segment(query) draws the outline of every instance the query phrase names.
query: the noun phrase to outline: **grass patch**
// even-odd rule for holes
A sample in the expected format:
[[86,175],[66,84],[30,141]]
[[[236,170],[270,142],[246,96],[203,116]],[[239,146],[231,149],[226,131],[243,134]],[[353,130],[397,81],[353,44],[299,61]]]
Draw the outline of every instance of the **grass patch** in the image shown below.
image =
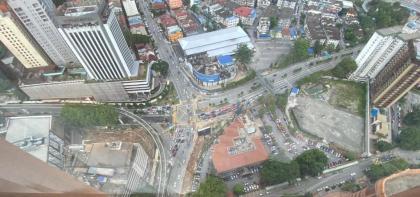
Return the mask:
[[366,98],[366,85],[363,83],[357,83],[352,81],[332,80],[327,80],[332,86],[332,90],[331,97],[329,103],[336,107],[347,109],[358,114],[359,116],[363,117],[365,116]]

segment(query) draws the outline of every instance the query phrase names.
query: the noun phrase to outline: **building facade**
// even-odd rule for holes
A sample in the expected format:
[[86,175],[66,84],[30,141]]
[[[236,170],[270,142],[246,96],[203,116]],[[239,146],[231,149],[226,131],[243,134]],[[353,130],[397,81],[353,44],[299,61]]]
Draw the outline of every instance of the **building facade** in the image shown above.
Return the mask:
[[66,13],[58,18],[59,28],[59,32],[70,47],[75,52],[77,58],[87,72],[90,78],[97,80],[112,80],[123,79],[137,76],[138,70],[138,63],[135,59],[134,55],[128,46],[115,14],[115,10],[104,3],[103,4],[88,6],[67,8]]
[[420,50],[418,52],[416,48],[420,49],[420,43],[411,41],[409,43],[404,45],[392,58],[386,65],[379,73],[376,77],[375,81],[371,85],[371,94],[373,103],[375,106],[383,108],[391,106],[393,104],[401,98],[412,88],[416,85],[420,83],[420,56],[417,57],[417,54],[420,54]]
[[25,27],[53,62],[58,65],[63,65],[71,63],[78,63],[76,58],[72,51],[61,36],[56,27],[54,23],[55,7],[52,0],[8,0],[9,5]]
[[25,29],[21,25],[14,17],[11,12],[7,11],[6,5],[0,5],[0,40],[19,61],[27,68],[32,68],[48,66],[49,64],[49,60],[42,51],[37,48],[37,44],[33,42],[31,37],[27,34]]

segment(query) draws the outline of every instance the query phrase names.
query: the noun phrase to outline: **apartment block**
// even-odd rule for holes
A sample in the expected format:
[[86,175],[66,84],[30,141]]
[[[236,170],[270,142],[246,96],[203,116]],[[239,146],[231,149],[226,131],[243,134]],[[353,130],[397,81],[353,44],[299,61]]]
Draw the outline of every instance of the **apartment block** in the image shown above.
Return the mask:
[[407,33],[402,31],[403,27],[401,26],[396,26],[392,27],[378,30],[374,33],[368,42],[359,54],[355,61],[356,61],[358,67],[354,73],[350,77],[351,79],[356,80],[363,80],[369,78],[374,80],[376,76],[384,67],[397,52],[411,39],[420,38],[420,32],[412,33]]
[[412,88],[416,85],[420,83],[420,41],[412,41],[412,40],[405,44],[401,48],[391,59],[379,73],[376,77],[370,88],[372,100],[374,105],[381,108],[389,107],[401,98]]

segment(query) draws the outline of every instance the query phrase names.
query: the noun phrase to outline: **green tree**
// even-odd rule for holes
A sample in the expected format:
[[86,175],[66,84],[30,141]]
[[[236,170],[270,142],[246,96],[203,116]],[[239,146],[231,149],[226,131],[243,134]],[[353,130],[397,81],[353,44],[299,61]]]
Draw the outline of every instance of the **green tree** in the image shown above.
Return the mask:
[[240,183],[236,184],[235,184],[233,188],[233,190],[234,194],[238,196],[241,195],[245,194],[244,185]]
[[341,78],[346,78],[353,72],[357,69],[357,65],[355,61],[351,58],[347,57],[343,59],[337,65],[337,66],[332,69],[331,72],[334,77]]
[[64,121],[66,123],[70,125],[79,127],[98,126],[107,126],[116,124],[118,121],[118,113],[113,106],[105,105],[93,105],[71,104],[67,104],[62,108],[60,116]]
[[420,107],[414,107],[413,111],[406,114],[403,119],[403,123],[407,126],[416,126],[420,125]]
[[234,57],[235,57],[235,61],[243,65],[248,65],[250,63],[254,53],[253,52],[251,49],[250,50],[246,44],[241,44],[235,52]]
[[348,182],[344,183],[341,187],[342,190],[344,191],[355,192],[360,190],[362,188],[359,185],[353,182]]
[[163,61],[161,61],[153,63],[151,68],[157,72],[158,72],[162,75],[166,77],[169,69],[169,64],[167,62]]
[[403,148],[401,149],[412,150],[420,150],[420,127],[408,127],[403,129],[399,137],[399,147]]
[[409,166],[409,164],[405,161],[401,159],[395,159],[397,160],[392,160],[386,163],[379,164],[375,164],[371,165],[370,170],[366,172],[366,174],[370,179],[373,183],[374,182],[384,177],[388,176],[401,170],[407,169]]
[[195,5],[191,6],[191,10],[195,13],[198,14],[199,12],[199,8],[197,4],[193,4]]
[[307,51],[310,46],[309,41],[305,39],[301,38],[298,38],[295,42],[294,44],[293,51],[294,58],[300,61],[301,60],[307,59],[309,56]]
[[288,181],[289,183],[293,183],[300,175],[299,168],[298,164],[294,161],[290,163],[284,163],[279,161],[273,160],[269,160],[265,162],[264,161],[263,167],[261,173],[261,183],[266,186],[271,185],[282,183]]
[[326,155],[321,151],[317,149],[313,149],[304,152],[295,158],[295,161],[299,164],[301,176],[307,175],[312,176],[316,176],[320,174],[324,169],[328,162],[328,159]]
[[319,40],[316,40],[313,47],[314,49],[314,54],[315,56],[321,54],[322,51],[324,47],[320,42]]
[[278,17],[277,16],[273,16],[271,17],[270,18],[270,29],[272,29],[276,27],[277,27],[278,23]]
[[334,44],[329,44],[324,48],[330,53],[331,53],[335,51],[336,47],[335,48]]
[[344,39],[350,43],[352,45],[353,45],[357,44],[358,40],[357,36],[355,34],[353,29],[351,28],[349,28],[345,30],[344,33]]
[[299,20],[300,25],[304,25],[306,17],[306,14],[302,13],[301,12],[300,22]]
[[376,144],[375,144],[379,151],[384,152],[392,149],[395,147],[392,144],[382,140],[378,141],[377,140]]
[[61,5],[66,1],[64,0],[53,0],[54,5],[57,7]]
[[219,178],[214,176],[210,176],[202,183],[201,183],[197,191],[193,195],[193,197],[225,197],[227,192],[227,188],[223,181]]

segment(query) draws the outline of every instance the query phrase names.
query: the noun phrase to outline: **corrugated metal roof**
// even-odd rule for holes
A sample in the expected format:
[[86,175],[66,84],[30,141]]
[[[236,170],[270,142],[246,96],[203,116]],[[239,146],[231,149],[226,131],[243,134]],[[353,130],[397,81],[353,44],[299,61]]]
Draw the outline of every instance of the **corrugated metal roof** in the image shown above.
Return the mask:
[[222,49],[226,47],[234,47],[236,48],[238,44],[244,43],[253,48],[252,44],[250,43],[250,39],[241,27],[232,27],[212,32],[195,35],[180,39],[179,42],[181,47],[187,55],[190,55],[205,52],[213,51]]

